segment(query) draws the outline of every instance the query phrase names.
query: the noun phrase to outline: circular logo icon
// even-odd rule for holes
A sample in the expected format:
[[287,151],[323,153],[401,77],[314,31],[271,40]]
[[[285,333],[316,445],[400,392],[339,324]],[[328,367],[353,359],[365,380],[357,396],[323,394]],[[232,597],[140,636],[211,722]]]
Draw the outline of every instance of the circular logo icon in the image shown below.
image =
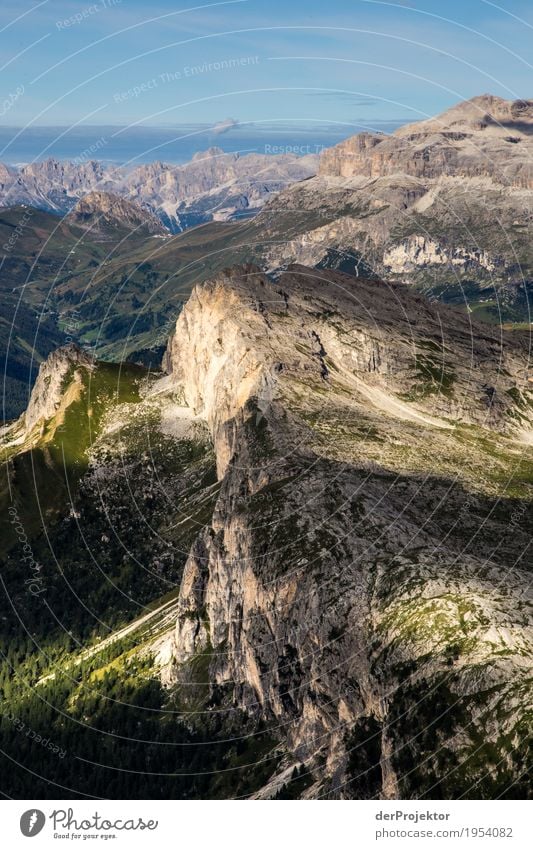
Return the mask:
[[20,821],[20,828],[23,835],[27,837],[33,837],[40,833],[44,826],[46,821],[45,813],[37,809],[31,809],[22,814]]

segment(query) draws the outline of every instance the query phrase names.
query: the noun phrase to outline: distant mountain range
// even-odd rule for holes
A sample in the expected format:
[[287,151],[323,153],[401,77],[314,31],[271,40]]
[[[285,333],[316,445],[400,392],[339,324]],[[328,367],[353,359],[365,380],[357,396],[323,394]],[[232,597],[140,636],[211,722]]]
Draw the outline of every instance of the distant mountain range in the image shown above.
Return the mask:
[[198,153],[186,165],[171,165],[160,162],[132,167],[115,166],[92,160],[80,163],[50,159],[18,168],[8,165],[0,165],[0,206],[11,206],[24,204],[58,214],[67,214],[87,192],[110,192],[140,204],[158,216],[171,232],[179,232],[190,226],[213,220],[227,220],[255,214],[272,196],[292,183],[314,175],[318,167],[318,156],[311,154],[302,157],[292,153],[275,155],[251,153],[246,155],[224,153],[219,147],[211,147],[207,151]]

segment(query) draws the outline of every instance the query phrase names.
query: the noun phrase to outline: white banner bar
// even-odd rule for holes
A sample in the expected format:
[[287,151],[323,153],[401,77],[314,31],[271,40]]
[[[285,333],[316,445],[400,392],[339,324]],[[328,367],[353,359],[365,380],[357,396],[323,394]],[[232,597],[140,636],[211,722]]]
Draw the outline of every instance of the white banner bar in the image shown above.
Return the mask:
[[134,801],[4,801],[1,808],[2,826],[1,843],[8,849],[21,846],[48,847],[69,844],[127,847],[152,846],[162,849],[182,847],[189,849],[290,849],[366,849],[371,846],[380,849],[427,849],[441,847],[505,847],[509,849],[533,849],[532,825],[533,803],[516,801],[396,801],[392,802],[358,801]]

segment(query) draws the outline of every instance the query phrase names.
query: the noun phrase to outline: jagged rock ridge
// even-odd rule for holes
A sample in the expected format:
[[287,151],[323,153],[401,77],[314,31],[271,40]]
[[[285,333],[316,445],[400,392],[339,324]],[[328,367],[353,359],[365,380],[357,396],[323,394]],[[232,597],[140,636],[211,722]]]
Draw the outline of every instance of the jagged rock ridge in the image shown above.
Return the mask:
[[[340,273],[293,267],[275,283],[250,266],[232,270],[195,290],[178,321],[165,361],[171,380],[195,414],[205,419],[212,433],[221,487],[212,521],[194,543],[182,580],[176,632],[160,651],[165,681],[190,686],[189,665],[209,661],[210,704],[240,708],[275,725],[296,764],[303,764],[313,778],[307,796],[411,798],[496,793],[519,780],[533,636],[525,551],[531,484],[526,476],[512,498],[497,496],[514,454],[530,450],[533,421],[525,339],[504,340],[443,307],[434,306],[398,287],[354,279]],[[479,739],[488,737],[493,755],[480,753]]]
[[213,220],[225,220],[256,213],[272,195],[294,182],[311,176],[316,172],[318,157],[314,155],[301,157],[291,154],[270,155],[264,154],[226,154],[219,148],[214,147],[193,157],[191,161],[183,165],[173,165],[157,162],[130,168],[93,161],[78,163],[51,159],[17,168],[0,164],[0,204],[6,206],[25,204],[58,213],[66,213],[89,192],[111,193],[141,205],[158,216],[169,229],[177,233],[191,225]]

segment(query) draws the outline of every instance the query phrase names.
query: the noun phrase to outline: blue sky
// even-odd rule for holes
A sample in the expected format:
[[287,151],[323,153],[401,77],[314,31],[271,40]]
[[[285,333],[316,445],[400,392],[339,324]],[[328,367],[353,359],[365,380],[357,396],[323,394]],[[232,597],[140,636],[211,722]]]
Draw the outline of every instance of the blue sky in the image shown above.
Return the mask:
[[320,122],[346,125],[396,119],[415,120],[441,111],[458,100],[489,92],[512,98],[533,96],[533,3],[475,0],[380,2],[373,0],[232,0],[218,3],[121,0],[2,0],[0,15],[0,124],[15,126],[93,124],[162,125],[204,122],[214,125],[230,117],[240,122]]

